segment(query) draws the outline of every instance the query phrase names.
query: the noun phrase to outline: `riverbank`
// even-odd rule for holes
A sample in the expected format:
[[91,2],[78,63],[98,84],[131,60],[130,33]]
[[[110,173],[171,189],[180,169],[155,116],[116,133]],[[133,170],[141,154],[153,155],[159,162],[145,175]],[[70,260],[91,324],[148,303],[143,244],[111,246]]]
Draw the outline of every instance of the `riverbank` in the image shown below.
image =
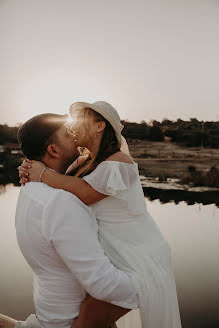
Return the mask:
[[147,177],[159,178],[160,181],[165,180],[168,178],[183,179],[188,173],[188,167],[193,166],[199,171],[206,172],[213,166],[219,169],[219,149],[192,147],[185,147],[174,143],[154,142],[146,140],[136,140],[130,139],[128,142],[131,155],[135,160],[138,163],[140,174]]
[[[194,172],[201,172],[204,174],[214,167],[219,170],[219,149],[193,147],[189,148],[174,143],[154,142],[146,140],[138,140],[130,139],[128,142],[131,155],[138,164],[140,175],[147,178],[147,184],[145,180],[143,186],[161,189],[186,189],[198,186],[199,190],[194,189],[189,191],[206,191],[210,190],[209,186],[216,187],[211,183],[210,185],[210,179],[205,179],[204,184],[191,183],[192,179],[184,179],[189,175],[193,174],[192,178],[200,179],[200,175],[194,174]],[[11,147],[0,146],[0,183],[4,185],[11,182],[17,184],[18,186],[19,180],[17,169],[23,158],[21,151],[17,148]],[[178,183],[181,179],[186,181],[183,185]],[[211,180],[214,179],[214,175],[211,175]],[[158,183],[164,183],[162,186]]]

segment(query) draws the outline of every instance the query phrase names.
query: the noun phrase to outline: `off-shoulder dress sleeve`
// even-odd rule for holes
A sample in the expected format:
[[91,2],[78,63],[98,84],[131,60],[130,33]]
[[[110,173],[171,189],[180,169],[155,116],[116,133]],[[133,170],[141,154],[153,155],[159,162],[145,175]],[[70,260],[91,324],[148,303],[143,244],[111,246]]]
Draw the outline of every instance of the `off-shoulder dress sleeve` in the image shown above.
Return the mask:
[[122,162],[114,161],[104,161],[99,164],[95,170],[90,174],[82,178],[86,181],[86,182],[90,184],[94,189],[103,194],[110,196],[115,196],[122,192],[128,191],[133,184],[136,180],[138,175],[138,171],[136,167],[137,164],[130,164]]
[[95,190],[105,195],[114,197],[118,199],[121,203],[121,207],[129,210],[129,215],[138,215],[144,213],[146,205],[138,171],[138,167],[136,163],[131,164],[122,162],[114,161],[102,161],[92,173],[82,178],[95,189]]

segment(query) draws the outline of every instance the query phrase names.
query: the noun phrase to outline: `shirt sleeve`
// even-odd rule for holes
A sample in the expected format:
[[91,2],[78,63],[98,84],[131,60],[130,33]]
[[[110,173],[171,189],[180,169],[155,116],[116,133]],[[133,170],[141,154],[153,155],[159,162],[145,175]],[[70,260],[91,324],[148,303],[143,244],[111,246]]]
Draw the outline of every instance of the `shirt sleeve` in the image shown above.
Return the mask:
[[99,164],[95,170],[91,173],[83,178],[86,182],[90,184],[94,189],[103,194],[110,196],[119,196],[122,192],[122,194],[126,193],[129,189],[136,181],[138,177],[138,172],[136,169],[134,164],[127,165],[127,163],[116,161],[104,161]]
[[99,243],[96,223],[96,219],[93,216],[91,209],[85,205],[77,198],[73,195],[62,190],[57,190],[56,194],[49,202],[44,212],[43,225],[43,233],[46,239],[55,247],[56,251],[68,268],[90,295],[97,299],[103,300],[128,309],[133,309],[138,307],[138,296],[131,279],[125,272],[121,271],[113,266],[108,257],[105,256],[104,252]]

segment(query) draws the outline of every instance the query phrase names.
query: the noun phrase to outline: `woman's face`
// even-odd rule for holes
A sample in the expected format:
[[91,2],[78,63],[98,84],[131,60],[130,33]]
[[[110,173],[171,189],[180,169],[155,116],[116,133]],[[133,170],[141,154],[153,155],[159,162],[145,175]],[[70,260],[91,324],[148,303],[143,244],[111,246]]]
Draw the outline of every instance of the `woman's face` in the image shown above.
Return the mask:
[[96,132],[97,126],[97,122],[95,122],[94,117],[93,115],[86,111],[82,110],[73,111],[75,112],[71,112],[71,115],[70,120],[68,124],[68,129],[71,134],[73,134],[75,142],[76,142],[77,146],[85,147],[89,149],[90,145],[91,145]]

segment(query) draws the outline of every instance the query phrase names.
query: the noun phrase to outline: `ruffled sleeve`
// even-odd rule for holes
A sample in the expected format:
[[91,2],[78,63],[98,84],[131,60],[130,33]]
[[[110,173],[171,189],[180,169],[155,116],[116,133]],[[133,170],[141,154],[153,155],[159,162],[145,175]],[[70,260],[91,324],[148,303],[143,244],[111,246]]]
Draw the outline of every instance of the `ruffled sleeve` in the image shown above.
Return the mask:
[[138,176],[137,164],[130,164],[121,162],[113,161],[104,161],[99,164],[95,170],[90,174],[82,178],[86,181],[86,182],[90,184],[94,189],[103,194],[110,196],[117,196],[122,193],[126,192],[135,182]]

